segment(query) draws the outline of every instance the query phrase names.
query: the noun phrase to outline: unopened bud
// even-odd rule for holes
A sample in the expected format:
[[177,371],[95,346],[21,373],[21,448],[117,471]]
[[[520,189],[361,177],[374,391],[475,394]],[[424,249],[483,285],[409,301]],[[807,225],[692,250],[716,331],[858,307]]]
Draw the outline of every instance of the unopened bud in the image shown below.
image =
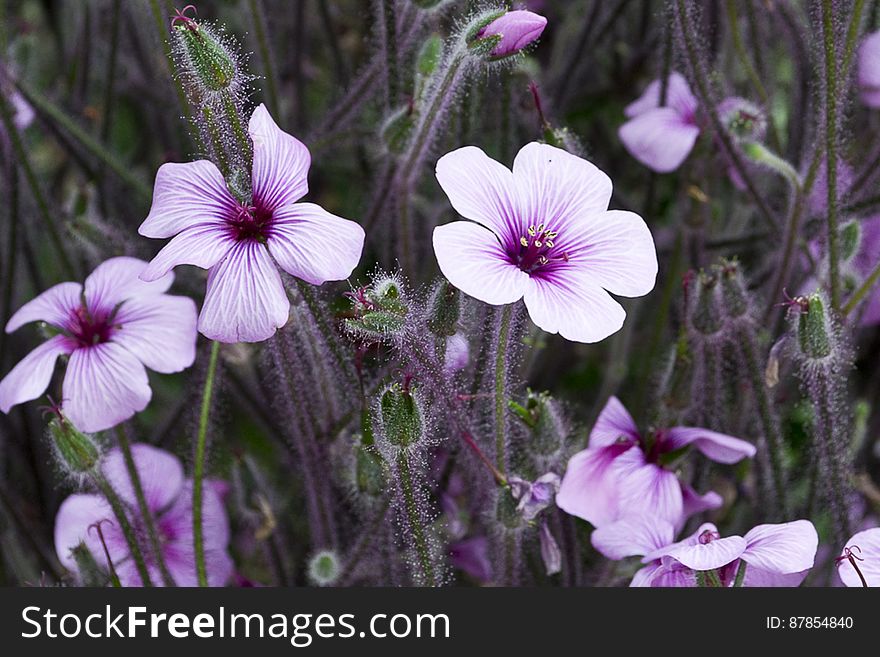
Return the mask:
[[745,316],[749,310],[749,305],[746,286],[739,264],[734,260],[723,260],[713,268],[720,278],[724,310],[727,316],[731,318],[739,318]]
[[394,276],[381,276],[370,286],[361,288],[347,295],[353,300],[353,312],[354,316],[345,320],[345,326],[351,333],[376,340],[380,340],[397,335],[405,328],[408,311],[401,282]]
[[497,60],[517,54],[540,37],[547,23],[546,18],[530,11],[519,10],[503,12],[494,12],[479,18],[472,28],[467,40],[469,47],[479,55],[491,60]]
[[385,122],[381,130],[381,135],[384,143],[389,153],[396,154],[402,153],[406,148],[415,125],[416,114],[413,111],[412,107],[406,106],[393,113]]
[[548,392],[535,393],[529,389],[524,405],[519,404],[513,401],[509,401],[509,407],[531,431],[531,436],[527,443],[527,447],[532,453],[540,455],[549,455],[554,453],[562,444],[565,437],[563,428],[552,398]]
[[430,300],[430,315],[427,323],[430,330],[434,335],[448,337],[455,335],[460,315],[460,294],[457,288],[443,278],[433,289]]
[[[75,562],[80,581],[85,586],[91,587],[102,586],[106,584],[106,576],[102,571],[97,562],[94,556],[86,546],[84,542],[80,542],[70,551],[73,557]],[[92,526],[86,531],[94,531],[96,527]]]
[[719,118],[729,134],[736,140],[746,142],[761,141],[766,131],[767,121],[764,111],[753,103],[743,98],[737,97],[730,97],[725,99],[719,104],[717,109]]
[[74,474],[83,474],[92,471],[100,461],[101,455],[99,448],[91,437],[79,431],[65,418],[59,416],[52,419],[49,424],[49,430],[60,461]]
[[433,74],[439,64],[443,51],[443,41],[441,36],[437,34],[432,34],[423,43],[416,60],[416,72],[419,77],[426,78]]
[[802,309],[798,319],[798,339],[802,353],[810,359],[821,359],[827,357],[831,352],[831,329],[821,297],[817,292],[809,297],[803,299]]
[[396,447],[405,449],[414,445],[421,441],[424,435],[425,427],[424,417],[420,398],[417,390],[411,388],[407,389],[399,384],[393,384],[382,394],[378,408],[380,420],[384,435],[390,444]]
[[308,563],[308,576],[311,582],[317,586],[331,586],[337,582],[341,573],[341,566],[339,558],[335,552],[328,550],[323,550],[313,554]]
[[214,32],[210,26],[197,22],[194,18],[186,17],[181,14],[175,18],[173,31],[189,66],[188,70],[204,88],[212,92],[222,91],[231,87],[236,79],[236,60],[232,52]]
[[691,323],[695,330],[703,335],[713,335],[721,329],[722,323],[718,297],[718,281],[716,276],[707,272],[700,272],[697,279],[697,295],[691,317]]

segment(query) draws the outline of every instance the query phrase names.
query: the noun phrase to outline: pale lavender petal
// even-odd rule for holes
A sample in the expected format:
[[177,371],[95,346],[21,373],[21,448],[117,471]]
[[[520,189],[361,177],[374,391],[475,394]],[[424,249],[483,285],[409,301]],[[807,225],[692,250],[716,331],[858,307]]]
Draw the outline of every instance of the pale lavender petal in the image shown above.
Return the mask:
[[717,493],[713,491],[709,491],[702,495],[698,494],[691,486],[683,484],[681,486],[683,498],[682,523],[688,519],[693,515],[708,510],[716,509],[721,507],[723,503],[723,498]]
[[162,295],[128,301],[121,306],[116,316],[116,322],[119,326],[112,336],[112,341],[121,345],[135,356],[149,369],[163,373],[180,372],[194,363],[197,334],[197,311],[195,303],[187,297]]
[[670,588],[686,588],[697,587],[696,574],[693,570],[682,565],[676,561],[669,559],[662,562],[651,575],[650,581],[642,585],[644,586]]
[[632,587],[651,587],[651,582],[657,573],[662,567],[660,562],[655,562],[648,564],[636,572],[629,586]]
[[9,320],[5,328],[8,334],[26,324],[36,321],[42,321],[59,328],[68,328],[74,310],[81,306],[81,299],[82,287],[79,283],[65,282],[53,286],[22,306]]
[[613,522],[619,518],[621,493],[618,477],[618,469],[622,463],[644,463],[644,457],[640,448],[625,444],[615,444],[606,447],[585,449],[572,456],[568,463],[555,501],[557,506],[567,513],[586,520],[597,527]]
[[[132,455],[148,507],[155,514],[165,511],[177,498],[182,492],[184,480],[183,466],[178,458],[170,453],[147,444],[136,443],[131,446]],[[119,448],[114,448],[107,453],[102,461],[101,470],[118,495],[133,508],[137,508],[138,502],[122,452]]]
[[668,451],[673,451],[687,446],[692,445],[707,457],[718,463],[730,464],[735,463],[745,458],[755,457],[756,449],[754,445],[743,440],[730,436],[701,428],[689,427],[674,427],[669,429],[664,440],[664,448]]
[[705,543],[698,542],[691,545],[679,545],[668,550],[665,555],[675,560],[687,567],[699,571],[704,571],[716,569],[731,563],[740,557],[746,548],[746,542],[744,538],[739,536],[729,536],[731,537],[717,538]]
[[572,276],[570,271],[551,273],[552,278],[528,277],[524,298],[531,319],[540,328],[549,333],[558,333],[566,339],[577,342],[592,343],[600,341],[619,330],[623,324],[626,314],[623,308],[600,287],[580,277]]
[[436,165],[436,177],[452,206],[459,215],[487,227],[503,239],[517,239],[522,226],[518,218],[520,205],[512,173],[508,168],[489,157],[479,147],[465,146],[448,153],[439,159]]
[[99,565],[107,567],[107,559],[98,532],[91,528],[99,522],[112,561],[116,566],[128,557],[128,547],[111,507],[103,497],[95,494],[73,494],[63,501],[55,518],[54,539],[55,549],[60,562],[70,571],[78,572],[78,568],[71,551],[82,541]]
[[213,163],[207,160],[185,163],[167,163],[162,165],[157,173],[150,212],[137,231],[143,236],[154,238],[168,238],[190,227],[205,223],[220,223],[227,217],[235,215],[238,204],[229,191],[221,173]]
[[552,575],[560,572],[562,563],[561,551],[555,539],[552,534],[546,521],[542,521],[539,533],[539,540],[540,552],[545,569],[547,575]]
[[[667,87],[667,101],[665,106],[673,109],[683,116],[692,116],[696,111],[698,103],[685,78],[679,72],[671,72],[668,78]],[[627,118],[633,118],[650,110],[660,107],[661,80],[657,79],[651,82],[646,88],[641,97],[626,107],[624,113]]]
[[664,107],[651,110],[631,119],[622,125],[619,130],[619,137],[630,154],[641,163],[656,172],[667,173],[676,170],[687,157],[693,148],[700,131],[697,126],[683,120],[680,114],[673,109]]
[[683,499],[680,482],[674,473],[652,463],[640,463],[634,461],[619,464],[620,507],[628,514],[650,514],[676,525],[681,521],[683,510]]
[[641,217],[629,211],[615,210],[574,217],[561,223],[556,241],[568,256],[567,269],[572,270],[571,275],[577,275],[615,294],[630,297],[637,297],[647,294],[654,288],[658,267],[656,252],[652,234]]
[[592,532],[591,539],[593,547],[606,557],[613,560],[619,560],[634,556],[642,556],[672,543],[674,538],[675,529],[671,523],[653,515],[644,514],[640,515],[627,516],[620,520],[597,528]]
[[780,524],[764,524],[755,527],[744,536],[747,546],[741,557],[750,567],[782,574],[800,573],[813,567],[818,544],[818,535],[812,523],[806,519]]
[[205,223],[183,230],[163,247],[140,274],[140,278],[145,281],[153,281],[161,278],[178,265],[192,265],[208,269],[224,258],[236,242],[234,235],[221,224],[213,223]]
[[293,136],[281,130],[264,105],[260,104],[254,111],[250,118],[248,130],[253,143],[253,169],[252,182],[254,199],[270,210],[276,210],[282,206],[294,203],[308,192],[307,176],[311,161],[307,147]]
[[270,337],[287,322],[289,314],[289,301],[277,269],[265,247],[255,241],[242,241],[234,246],[227,257],[210,270],[205,298],[199,318],[199,331],[208,338],[227,343],[264,341]]
[[522,297],[529,283],[529,276],[510,261],[494,233],[478,224],[466,221],[457,221],[434,228],[433,245],[438,264],[444,276],[456,287],[472,297],[493,305],[503,305],[517,301]]
[[589,441],[589,446],[593,448],[608,446],[618,442],[622,438],[634,443],[639,441],[640,437],[637,425],[627,410],[617,397],[611,395],[600,413],[590,434]]
[[467,338],[464,333],[459,332],[449,337],[446,341],[446,348],[444,364],[444,370],[448,373],[454,373],[463,369],[467,366],[470,355],[470,350]]
[[865,37],[859,47],[858,56],[858,84],[863,104],[873,108],[880,107],[880,32],[874,32]]
[[592,163],[554,146],[533,142],[524,146],[516,156],[513,167],[513,182],[521,197],[520,222],[521,232],[515,236],[517,240],[529,225],[545,224],[547,230],[559,231],[558,243],[563,244],[567,237],[568,226],[585,218],[607,210],[612,191],[612,183],[608,176]]
[[365,237],[362,227],[355,222],[336,216],[313,203],[298,203],[276,211],[267,244],[270,252],[280,267],[290,274],[314,285],[320,285],[327,281],[336,281],[348,278],[360,260]]
[[16,128],[21,132],[31,125],[36,115],[33,108],[17,90],[13,90],[11,94],[9,94],[8,99],[14,111],[13,122]]
[[[855,559],[858,568],[869,587],[880,587],[880,527],[865,530],[857,533],[848,540],[840,556],[846,556],[846,549],[850,550]],[[837,562],[837,572],[842,582],[849,587],[860,587],[864,585],[849,559],[842,559]]]
[[99,264],[85,280],[84,291],[89,308],[93,310],[100,309],[109,312],[120,302],[131,299],[152,297],[166,292],[173,282],[173,274],[166,274],[155,278],[148,282],[139,278],[149,265],[144,260],[124,256],[111,258]]
[[145,368],[136,357],[122,346],[110,341],[89,347],[78,349],[71,354],[63,383],[63,407],[66,415],[73,425],[85,432],[97,432],[110,428],[143,410],[150,401],[151,393]]
[[790,588],[799,587],[809,573],[809,569],[800,572],[780,574],[780,573],[754,567],[750,564],[746,566],[746,571],[743,583],[743,587],[760,587],[764,588],[769,587]]
[[14,367],[0,382],[0,411],[7,414],[13,406],[38,398],[48,387],[54,371],[56,362],[59,356],[71,353],[76,347],[69,338],[57,334],[33,350]]

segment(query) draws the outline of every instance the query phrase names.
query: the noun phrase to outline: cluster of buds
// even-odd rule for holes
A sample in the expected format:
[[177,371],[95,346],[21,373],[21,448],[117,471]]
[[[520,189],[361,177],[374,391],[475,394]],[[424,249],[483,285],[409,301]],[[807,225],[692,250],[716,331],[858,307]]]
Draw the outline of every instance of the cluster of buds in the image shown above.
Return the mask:
[[401,280],[394,275],[378,275],[371,285],[360,287],[346,295],[352,300],[352,308],[344,323],[346,330],[354,337],[366,343],[388,341],[400,336],[405,330],[409,313],[407,298]]

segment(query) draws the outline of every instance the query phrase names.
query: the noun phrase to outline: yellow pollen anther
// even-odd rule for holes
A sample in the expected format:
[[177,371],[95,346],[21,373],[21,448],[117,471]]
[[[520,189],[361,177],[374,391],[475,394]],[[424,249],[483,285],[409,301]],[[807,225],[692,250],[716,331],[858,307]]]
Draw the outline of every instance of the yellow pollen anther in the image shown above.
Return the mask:
[[548,248],[552,248],[554,246],[554,242],[551,240],[547,240],[545,243]]
[[539,263],[543,265],[548,263],[548,259],[544,256],[543,255],[539,257]]
[[535,240],[534,245],[539,248],[542,246],[542,242],[539,240]]
[[558,232],[556,231],[551,231],[547,232],[546,237],[549,239],[553,239],[558,236]]
[[536,236],[536,231],[534,225],[533,225],[529,227],[528,231],[529,235],[533,237]]
[[523,247],[528,247],[529,243],[526,237],[522,236],[520,239],[520,242]]
[[544,223],[542,223],[538,225],[537,230],[539,232],[543,232],[544,230]]

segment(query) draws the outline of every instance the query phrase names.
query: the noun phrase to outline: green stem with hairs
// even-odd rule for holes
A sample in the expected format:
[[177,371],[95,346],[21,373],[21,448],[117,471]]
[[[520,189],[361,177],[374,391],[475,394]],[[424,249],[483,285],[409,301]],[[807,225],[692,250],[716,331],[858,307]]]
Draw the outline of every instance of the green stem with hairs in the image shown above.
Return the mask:
[[307,283],[299,279],[295,279],[297,288],[323,336],[334,359],[342,372],[352,385],[357,386],[357,382],[350,364],[341,351],[336,338],[331,327],[327,321],[319,300],[315,294],[314,289]]
[[202,515],[202,498],[209,416],[220,347],[220,343],[215,340],[212,344],[203,393],[197,439],[195,458],[193,482],[193,537],[198,584],[203,587],[208,585],[203,538]]
[[405,510],[412,535],[414,545],[425,582],[429,586],[437,586],[436,578],[428,544],[418,511],[418,506],[415,494],[407,451],[401,451],[397,458],[397,463]]
[[98,473],[93,476],[94,482],[111,507],[130,550],[130,553],[142,582],[145,587],[152,587],[153,583],[150,577],[143,554],[137,541],[136,536],[126,514],[125,505],[112,487],[102,474]]
[[739,588],[743,586],[744,581],[747,569],[747,564],[744,560],[740,559],[735,578],[733,585],[734,588]]
[[830,296],[832,312],[836,314],[840,308],[841,287],[840,278],[840,257],[837,198],[837,57],[834,36],[833,7],[832,0],[822,0],[822,25],[825,62],[825,89],[826,93],[825,112],[827,203],[827,220]]
[[507,351],[509,339],[513,304],[507,304],[502,308],[495,363],[495,436],[496,466],[498,470],[506,476],[508,467],[506,449],[506,419],[507,413],[506,384]]
[[261,0],[249,0],[249,5],[261,59],[265,70],[266,90],[271,110],[277,115],[280,111],[280,105],[274,64],[266,32],[266,22]]

